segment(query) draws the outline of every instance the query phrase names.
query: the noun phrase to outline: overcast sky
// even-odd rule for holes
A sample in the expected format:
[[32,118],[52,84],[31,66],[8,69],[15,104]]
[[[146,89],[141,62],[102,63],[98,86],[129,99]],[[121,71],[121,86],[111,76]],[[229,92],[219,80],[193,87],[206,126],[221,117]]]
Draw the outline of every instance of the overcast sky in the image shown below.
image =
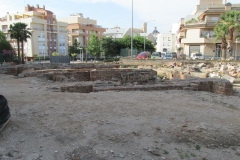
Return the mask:
[[[44,4],[46,9],[51,11],[59,18],[63,18],[67,17],[71,14],[76,13],[83,13],[83,17],[88,17],[92,19],[97,20],[98,25],[100,25],[105,28],[112,28],[118,25],[121,28],[130,28],[132,25],[132,0],[0,0],[0,17],[4,17],[8,11],[10,13],[23,12],[24,8],[27,4],[36,6],[37,3],[41,8]],[[185,18],[189,14],[190,14],[199,2],[199,0],[133,0],[133,28],[141,28],[143,23],[144,22],[148,22],[148,32],[152,32],[154,29],[154,27],[157,27],[158,31],[162,33],[170,33],[172,23],[178,23],[181,18]],[[240,3],[240,0],[228,0],[233,4]]]

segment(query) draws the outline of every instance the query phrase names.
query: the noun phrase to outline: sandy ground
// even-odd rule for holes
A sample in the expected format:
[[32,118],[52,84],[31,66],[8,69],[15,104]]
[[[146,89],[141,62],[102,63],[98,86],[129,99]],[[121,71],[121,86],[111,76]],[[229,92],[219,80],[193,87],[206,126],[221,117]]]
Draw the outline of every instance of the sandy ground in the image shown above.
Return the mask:
[[11,119],[4,129],[0,133],[0,160],[62,160],[66,159],[73,160],[159,160],[163,159],[170,160],[176,159],[205,160],[240,160],[240,102],[239,95],[231,96],[223,96],[206,92],[176,91],[154,91],[150,92],[140,91],[119,92],[115,91],[84,94],[82,93],[70,93],[54,92],[56,87],[60,87],[61,83],[57,83],[47,82],[37,78],[25,78],[21,79],[16,77],[0,74],[0,94],[2,94],[7,98],[11,112]]

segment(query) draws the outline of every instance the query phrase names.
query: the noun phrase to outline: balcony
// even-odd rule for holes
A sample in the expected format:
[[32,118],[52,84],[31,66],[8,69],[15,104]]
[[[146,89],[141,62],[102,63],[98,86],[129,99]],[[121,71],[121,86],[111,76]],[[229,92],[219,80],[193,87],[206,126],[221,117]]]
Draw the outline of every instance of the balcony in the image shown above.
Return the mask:
[[218,21],[214,20],[209,20],[206,22],[206,26],[210,26],[215,27],[216,26]]
[[45,41],[45,38],[42,37],[38,37],[38,41]]
[[179,35],[179,37],[183,38],[187,37],[186,36],[185,32],[180,32]]
[[44,29],[42,28],[36,28],[34,27],[29,29],[31,30],[44,31]]
[[57,30],[53,29],[47,29],[47,32],[53,32],[57,33]]
[[67,30],[59,30],[59,32],[63,33],[67,33],[69,31]]
[[84,35],[85,33],[86,32],[74,31],[71,33],[74,35]]
[[184,20],[186,19],[182,18],[181,18],[179,22],[179,26],[184,26]]
[[209,43],[220,43],[220,40],[216,42],[216,38],[215,37],[205,38],[197,37],[199,38],[190,37],[192,38],[183,38],[181,41],[181,43],[186,44],[194,44]]

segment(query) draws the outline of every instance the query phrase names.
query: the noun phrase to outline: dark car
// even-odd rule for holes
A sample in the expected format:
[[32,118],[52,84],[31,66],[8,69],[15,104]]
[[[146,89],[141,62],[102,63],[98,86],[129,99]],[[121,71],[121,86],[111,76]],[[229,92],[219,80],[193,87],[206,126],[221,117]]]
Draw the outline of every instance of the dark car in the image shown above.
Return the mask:
[[177,53],[175,52],[171,52],[172,58],[172,59],[176,58],[177,60]]
[[144,52],[140,52],[136,58],[139,59],[143,59],[150,58],[151,57],[151,53],[149,52],[145,52],[147,51]]

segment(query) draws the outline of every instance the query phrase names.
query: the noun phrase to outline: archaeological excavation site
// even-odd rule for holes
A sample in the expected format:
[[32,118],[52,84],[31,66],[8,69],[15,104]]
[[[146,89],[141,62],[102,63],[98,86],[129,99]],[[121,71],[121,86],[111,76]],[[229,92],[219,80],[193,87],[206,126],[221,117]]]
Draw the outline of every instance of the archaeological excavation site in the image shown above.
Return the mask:
[[0,95],[4,96],[4,107],[0,108],[0,112],[7,111],[4,117],[0,117],[0,160],[7,160],[121,160],[179,160],[183,159],[190,160],[217,160],[221,159],[236,160],[240,158],[240,104],[240,63],[235,61],[224,62],[218,61],[156,61],[146,60],[136,61],[124,59],[118,62],[111,62],[107,63],[97,62],[63,64],[57,63],[42,63],[32,62],[22,65],[14,65],[10,63],[3,63],[0,69]]

